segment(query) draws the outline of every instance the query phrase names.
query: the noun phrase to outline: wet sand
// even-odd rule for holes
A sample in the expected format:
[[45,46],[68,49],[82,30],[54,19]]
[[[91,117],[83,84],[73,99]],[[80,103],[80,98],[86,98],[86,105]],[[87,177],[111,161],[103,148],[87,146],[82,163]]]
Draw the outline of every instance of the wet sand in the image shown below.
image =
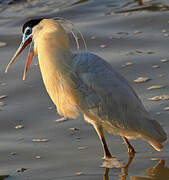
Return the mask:
[[[21,37],[21,26],[30,16],[37,17],[35,8],[32,15],[27,13],[24,17],[7,18],[4,11],[0,23],[0,42],[7,42],[6,46],[0,48],[0,95],[7,95],[7,97],[0,99],[5,105],[0,107],[0,174],[9,174],[11,180],[51,180],[55,179],[62,180],[87,180],[104,179],[104,174],[105,168],[99,167],[103,164],[102,155],[102,149],[97,135],[92,126],[84,121],[83,118],[71,119],[60,123],[55,120],[61,117],[57,113],[54,105],[48,96],[42,81],[39,69],[37,65],[37,58],[34,59],[28,73],[25,81],[22,81],[22,75],[27,55],[27,51],[25,51],[11,68],[7,74],[4,73],[6,66],[20,43]],[[168,51],[169,43],[168,35],[169,33],[169,11],[137,11],[118,13],[115,14],[110,2],[104,3],[101,1],[89,1],[57,11],[49,13],[46,6],[46,13],[40,13],[49,17],[54,17],[59,16],[68,18],[79,27],[87,41],[88,50],[102,57],[112,64],[130,83],[140,97],[146,108],[160,123],[168,134],[169,130],[169,111],[165,111],[164,108],[169,106],[169,100],[150,101],[148,98],[163,95],[169,95],[169,62],[161,62],[162,59],[169,59]],[[157,152],[145,142],[138,140],[131,141],[137,152],[135,157],[128,169],[128,175],[126,170],[119,168],[110,169],[109,174],[109,179],[143,180],[150,178],[154,180],[165,180],[169,179],[169,141],[165,142],[163,152]],[[123,165],[128,159],[128,154],[125,146],[119,136],[107,135],[108,144],[113,156],[117,158]],[[133,81],[139,77],[149,77],[151,80],[144,83],[136,83]],[[162,85],[166,88],[148,90],[147,88],[153,85]],[[33,139],[48,139],[48,142],[32,142]],[[17,129],[14,128],[18,125],[23,125],[25,128]],[[22,168],[26,168],[25,172],[16,172]],[[134,63],[127,67],[126,62]],[[158,64],[159,68],[151,67]]]

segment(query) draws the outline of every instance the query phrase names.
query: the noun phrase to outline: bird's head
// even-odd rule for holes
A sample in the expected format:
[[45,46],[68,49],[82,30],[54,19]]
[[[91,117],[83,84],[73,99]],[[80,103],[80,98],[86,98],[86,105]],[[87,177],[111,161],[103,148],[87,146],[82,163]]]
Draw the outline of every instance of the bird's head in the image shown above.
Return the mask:
[[22,31],[23,37],[22,36],[22,41],[16,52],[9,63],[5,71],[6,72],[8,72],[8,70],[13,63],[14,63],[17,58],[25,48],[26,47],[31,43],[28,56],[27,61],[24,72],[23,79],[25,79],[25,76],[28,69],[35,53],[34,52],[34,42],[32,41],[33,39],[33,28],[39,24],[42,19],[33,19],[35,20],[31,20],[27,22],[23,25]]
[[9,63],[5,71],[6,72],[8,72],[8,70],[13,63],[14,63],[16,59],[26,47],[30,44],[29,55],[28,53],[27,63],[26,63],[23,77],[23,81],[25,79],[26,73],[29,67],[34,55],[38,54],[37,48],[38,44],[38,39],[43,35],[46,33],[50,33],[54,31],[57,36],[58,33],[58,39],[61,43],[61,41],[68,42],[67,36],[64,30],[58,21],[57,21],[50,19],[34,19],[27,22],[23,25],[22,32],[23,38],[22,36],[22,41],[16,52]]

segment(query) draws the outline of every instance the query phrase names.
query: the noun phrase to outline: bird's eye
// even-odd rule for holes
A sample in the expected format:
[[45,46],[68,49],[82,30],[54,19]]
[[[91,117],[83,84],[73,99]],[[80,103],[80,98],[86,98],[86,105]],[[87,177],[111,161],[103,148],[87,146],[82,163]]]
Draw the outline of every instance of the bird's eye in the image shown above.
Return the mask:
[[28,35],[30,35],[31,34],[31,30],[29,29],[28,29],[25,34]]
[[23,36],[23,40],[26,41],[28,39],[26,38],[30,38],[29,37],[32,33],[32,28],[31,27],[27,27],[24,32]]
[[25,35],[27,36],[31,34],[32,32],[32,28],[28,27],[27,27],[25,31]]

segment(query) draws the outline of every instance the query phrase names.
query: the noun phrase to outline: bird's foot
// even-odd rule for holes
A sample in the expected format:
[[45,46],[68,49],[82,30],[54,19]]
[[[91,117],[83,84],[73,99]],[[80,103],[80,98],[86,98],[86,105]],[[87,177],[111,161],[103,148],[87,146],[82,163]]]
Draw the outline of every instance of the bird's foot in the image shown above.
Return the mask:
[[109,151],[105,151],[104,153],[104,157],[101,159],[108,160],[113,160],[111,159],[115,157],[112,157],[111,153]]
[[112,168],[119,168],[125,166],[115,157],[105,157],[103,162],[101,166],[101,167]]
[[114,158],[110,155],[108,156],[104,156],[102,159],[106,161],[112,160]]

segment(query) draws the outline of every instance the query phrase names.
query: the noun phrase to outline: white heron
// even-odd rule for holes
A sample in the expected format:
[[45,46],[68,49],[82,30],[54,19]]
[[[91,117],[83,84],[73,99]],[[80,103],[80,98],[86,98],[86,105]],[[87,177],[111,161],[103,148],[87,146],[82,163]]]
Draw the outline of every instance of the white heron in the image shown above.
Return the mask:
[[105,131],[113,134],[120,135],[124,141],[128,149],[129,154],[133,154],[136,152],[127,139],[134,138],[139,138],[146,141],[158,151],[161,151],[163,147],[162,144],[167,138],[167,136],[160,124],[155,120],[151,116],[145,109],[142,103],[135,92],[129,84],[127,80],[123,77],[108,63],[100,57],[91,53],[85,53],[81,52],[75,54],[70,51],[69,44],[69,39],[67,34],[59,21],[51,19],[34,19],[25,23],[23,27],[23,39],[18,49],[8,65],[6,69],[6,73],[11,65],[26,46],[31,42],[27,63],[25,67],[24,78],[34,55],[38,54],[38,58],[43,81],[49,95],[56,106],[59,114],[65,117],[74,118],[78,117],[80,111],[82,112],[85,120],[93,125],[101,141],[103,147],[105,159],[109,159],[112,157],[107,145],[105,138]]

